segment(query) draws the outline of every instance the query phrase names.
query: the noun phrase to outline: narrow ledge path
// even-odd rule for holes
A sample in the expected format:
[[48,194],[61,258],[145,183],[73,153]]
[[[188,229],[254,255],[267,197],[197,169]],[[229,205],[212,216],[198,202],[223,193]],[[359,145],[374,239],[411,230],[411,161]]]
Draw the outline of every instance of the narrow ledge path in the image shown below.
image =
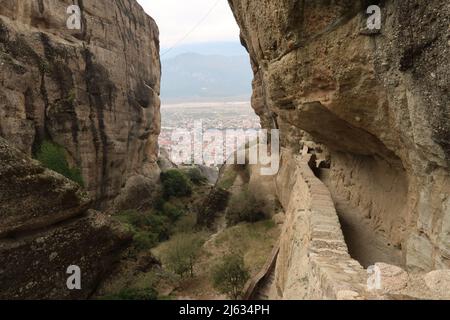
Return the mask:
[[330,191],[337,211],[342,229],[351,257],[361,263],[364,269],[381,262],[402,267],[403,261],[401,250],[392,245],[385,235],[374,230],[370,220],[364,217],[359,208],[353,206],[345,199],[337,194],[333,187],[329,177],[327,169],[321,171],[320,178]]

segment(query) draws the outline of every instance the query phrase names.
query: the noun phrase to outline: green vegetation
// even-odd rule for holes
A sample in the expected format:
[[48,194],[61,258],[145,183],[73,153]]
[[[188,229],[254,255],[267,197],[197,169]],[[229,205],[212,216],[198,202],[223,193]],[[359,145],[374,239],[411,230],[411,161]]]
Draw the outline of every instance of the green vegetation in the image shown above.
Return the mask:
[[51,67],[49,63],[43,60],[40,60],[38,66],[41,73],[46,74],[50,74],[51,72]]
[[168,244],[166,251],[163,258],[166,265],[172,271],[183,278],[188,273],[192,278],[194,275],[194,267],[197,259],[201,252],[204,241],[203,237],[199,234],[191,233],[185,233],[174,236]]
[[244,260],[242,256],[235,254],[231,254],[223,258],[223,262],[217,265],[213,272],[213,278],[214,288],[219,292],[226,295],[230,298],[234,300],[238,300],[242,295],[242,291],[246,283],[250,277],[249,270],[245,266]]
[[153,248],[160,242],[168,240],[173,232],[173,228],[177,225],[176,222],[184,216],[184,211],[173,204],[167,203],[160,203],[155,210],[145,213],[143,213],[132,210],[122,212],[116,215],[116,219],[120,221],[133,235],[134,245],[137,250],[147,250]]
[[222,189],[228,191],[233,185],[238,175],[238,173],[233,166],[229,166],[228,168],[227,166],[223,175],[220,179],[217,186]]
[[270,219],[254,223],[241,223],[225,230],[219,235],[217,237],[214,242],[216,247],[229,252],[237,252],[242,253],[247,264],[250,267],[252,274],[258,273],[266,262],[272,251],[274,246],[279,238],[280,230],[272,219]]
[[11,57],[11,56],[5,53],[0,51],[0,61],[4,62],[8,65],[18,74],[23,74],[26,72],[26,68],[16,63],[15,62]]
[[127,300],[144,301],[157,300],[158,298],[158,294],[156,290],[152,288],[142,289],[127,288],[122,290],[117,293],[109,295],[102,297],[102,300]]
[[70,91],[68,96],[67,99],[69,102],[74,103],[76,100],[76,91],[73,87]]
[[189,196],[192,194],[192,187],[191,183],[186,175],[182,172],[178,170],[169,170],[169,171],[161,173],[161,180],[163,187],[163,194],[166,199],[173,197],[177,197],[177,198]]
[[261,200],[256,199],[254,194],[245,189],[241,193],[233,195],[230,200],[228,209],[226,215],[228,225],[235,225],[241,222],[248,222],[253,223],[267,218],[264,212],[265,202]]
[[[165,288],[169,287],[176,288],[172,293],[174,297],[189,297],[193,299],[205,299],[205,297],[212,297],[217,298],[218,291],[214,286],[213,276],[217,266],[224,262],[224,256],[234,252],[238,252],[243,257],[246,268],[251,276],[256,275],[266,263],[272,252],[274,247],[279,239],[280,231],[275,222],[271,220],[267,220],[254,223],[241,223],[235,226],[220,231],[212,237],[212,234],[206,231],[198,232],[194,234],[201,239],[203,244],[198,255],[195,259],[194,270],[194,278],[191,278],[189,272],[183,263],[180,269],[185,271],[183,278],[173,272],[174,268],[169,268],[168,260],[169,252],[176,248],[176,236],[171,236],[170,240],[162,243],[153,249],[152,253],[163,262],[163,270],[168,273],[159,282],[158,287]],[[180,223],[192,215],[184,215],[176,224]],[[197,231],[193,230],[184,232],[190,234]],[[179,234],[183,231],[175,231]],[[143,283],[147,284],[150,282],[146,281]]]
[[198,219],[197,221],[200,226],[212,227],[217,218],[218,214],[226,209],[229,201],[230,193],[224,189],[218,188],[213,188],[207,197],[203,202],[198,213]]
[[161,212],[140,213],[136,211],[126,211],[117,215],[116,218],[125,225],[128,230],[133,234],[134,245],[137,250],[147,250],[152,248],[160,242],[168,239],[170,235],[170,228],[171,220]]
[[64,148],[52,142],[45,140],[41,145],[36,155],[36,159],[41,162],[43,166],[60,174],[73,181],[77,183],[81,186],[84,186],[84,182],[79,168],[70,168],[66,158],[66,153]]
[[177,221],[184,215],[184,211],[182,210],[178,207],[168,202],[163,205],[162,213],[163,211],[164,215],[168,217],[172,222],[176,222]]
[[200,185],[205,184],[208,180],[202,173],[199,168],[191,168],[186,173],[190,180],[190,181],[196,185]]
[[182,216],[175,224],[173,228],[173,230],[174,234],[183,233],[189,233],[193,232],[197,230],[197,216],[198,215],[190,213],[192,214],[187,214]]

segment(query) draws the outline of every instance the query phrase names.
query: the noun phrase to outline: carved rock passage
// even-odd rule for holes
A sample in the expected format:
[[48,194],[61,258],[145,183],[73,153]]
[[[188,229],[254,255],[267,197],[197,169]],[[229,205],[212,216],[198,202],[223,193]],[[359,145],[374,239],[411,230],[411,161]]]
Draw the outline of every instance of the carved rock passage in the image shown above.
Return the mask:
[[[134,0],[114,0],[87,1],[51,0],[29,1],[2,0],[0,8],[0,134],[30,156],[45,138],[65,147],[71,165],[81,168],[88,192],[100,203],[114,199],[124,187],[132,186],[143,177],[150,179],[157,175],[157,140],[160,130],[160,72],[158,29],[155,23]],[[69,30],[66,26],[68,5],[78,4],[82,12],[82,30]]]
[[[393,246],[402,249],[403,264],[414,270],[450,269],[450,151],[449,68],[448,28],[449,6],[445,0],[429,1],[425,4],[417,0],[394,1],[386,0],[381,3],[383,19],[382,30],[377,34],[367,35],[365,10],[371,1],[343,0],[339,1],[311,0],[268,0],[263,2],[248,0],[228,0],[240,27],[243,45],[248,49],[255,73],[253,105],[265,128],[276,127],[280,128],[283,147],[295,153],[301,150],[305,141],[312,140],[323,145],[331,155],[331,183],[339,195],[361,210],[361,214],[368,218],[376,231],[384,233]],[[279,176],[280,185],[289,181]],[[290,203],[285,198],[281,203]]]
[[[342,300],[369,299],[391,299],[395,300],[414,299],[448,299],[448,284],[447,280],[450,270],[439,270],[426,274],[422,272],[407,272],[400,267],[391,264],[396,264],[396,253],[392,253],[380,237],[368,228],[362,236],[353,233],[359,233],[361,226],[356,225],[356,229],[349,233],[341,219],[363,220],[350,212],[339,212],[331,192],[322,181],[318,179],[311,168],[314,163],[312,154],[294,155],[287,149],[282,150],[282,166],[277,181],[277,191],[286,211],[286,215],[277,256],[272,256],[258,278],[262,280],[259,286],[248,286],[253,296],[263,299],[335,299]],[[377,284],[374,270],[380,274],[382,280]],[[369,262],[373,269],[363,267],[360,262]],[[267,266],[274,266],[273,270]],[[355,239],[358,243],[352,243]]]
[[352,292],[354,298],[368,298],[371,294],[365,291],[366,272],[358,262],[350,257],[330,192],[313,173],[308,164],[311,155],[295,156],[288,150],[283,150],[282,165],[277,183],[277,187],[283,207],[286,208],[286,217],[280,242],[280,250],[276,264],[274,285],[277,290],[271,290],[272,294],[271,299],[339,299],[344,292]]

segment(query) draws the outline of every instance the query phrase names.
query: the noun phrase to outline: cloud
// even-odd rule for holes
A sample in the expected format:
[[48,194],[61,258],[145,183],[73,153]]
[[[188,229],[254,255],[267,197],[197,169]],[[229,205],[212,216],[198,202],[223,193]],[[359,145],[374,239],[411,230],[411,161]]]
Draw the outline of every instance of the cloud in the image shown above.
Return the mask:
[[[220,0],[208,16],[207,14],[216,3],[216,0],[138,0],[148,14],[154,18],[159,26],[161,45],[164,49],[179,44],[181,39],[183,44],[190,43],[214,41],[239,41],[239,30],[227,1],[225,0]],[[189,32],[207,15],[206,19],[191,33]]]

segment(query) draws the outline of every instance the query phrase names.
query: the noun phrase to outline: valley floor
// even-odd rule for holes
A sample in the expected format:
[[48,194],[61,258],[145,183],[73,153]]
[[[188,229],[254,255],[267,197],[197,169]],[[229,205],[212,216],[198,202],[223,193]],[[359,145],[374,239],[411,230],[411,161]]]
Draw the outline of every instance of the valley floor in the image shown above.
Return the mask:
[[[205,300],[226,299],[226,297],[217,293],[213,287],[211,277],[211,269],[226,255],[233,252],[239,253],[243,255],[246,267],[249,268],[251,278],[255,276],[261,269],[266,262],[270,255],[279,238],[280,232],[279,226],[271,220],[267,220],[255,223],[242,223],[236,226],[228,228],[221,228],[217,233],[209,235],[203,247],[202,253],[195,267],[195,274],[193,278],[189,278],[173,281],[163,281],[159,284],[164,294],[174,299],[195,300]],[[170,244],[170,241],[162,244],[153,250],[154,255],[158,257],[163,256],[165,251]]]

